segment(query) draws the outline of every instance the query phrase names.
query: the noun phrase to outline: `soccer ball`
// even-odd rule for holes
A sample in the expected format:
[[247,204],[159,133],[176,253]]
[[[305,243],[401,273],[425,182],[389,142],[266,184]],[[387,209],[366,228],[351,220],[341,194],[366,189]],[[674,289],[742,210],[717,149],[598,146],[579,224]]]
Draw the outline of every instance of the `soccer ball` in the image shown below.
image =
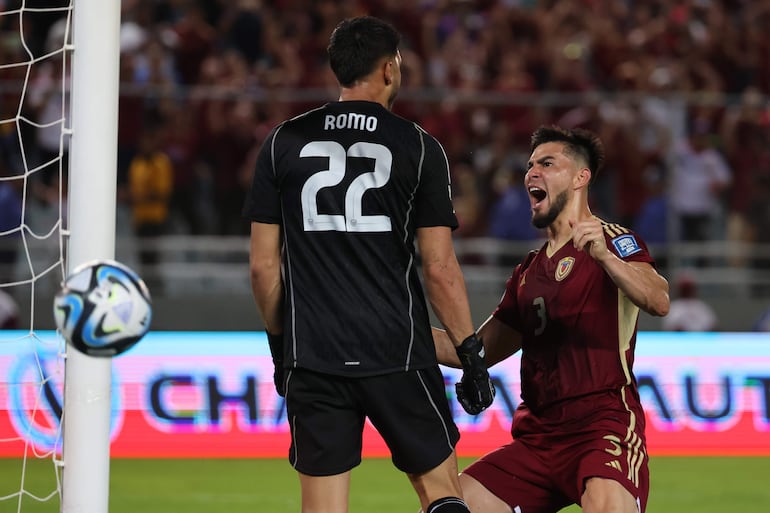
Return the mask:
[[81,265],[73,270],[54,299],[54,317],[57,328],[72,346],[83,353],[93,356],[116,356],[131,348],[148,332],[152,315],[150,294],[146,285],[136,273],[123,264],[110,260],[96,260]]

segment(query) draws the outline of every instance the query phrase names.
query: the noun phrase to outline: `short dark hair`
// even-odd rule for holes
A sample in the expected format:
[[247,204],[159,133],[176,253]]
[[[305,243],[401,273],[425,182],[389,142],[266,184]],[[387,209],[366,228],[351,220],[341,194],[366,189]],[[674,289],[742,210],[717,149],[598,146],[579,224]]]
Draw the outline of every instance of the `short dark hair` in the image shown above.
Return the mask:
[[397,55],[401,37],[392,25],[380,19],[370,16],[362,16],[343,20],[337,25],[330,38],[330,42],[327,48],[330,66],[340,84],[344,87],[350,87],[358,80],[366,76],[373,71],[378,61],[382,58]]
[[604,147],[599,137],[594,133],[588,130],[579,128],[571,129],[566,129],[556,126],[541,126],[531,135],[530,151],[534,151],[539,145],[550,142],[561,142],[565,144],[565,152],[574,157],[583,159],[586,163],[591,172],[591,184],[597,175],[604,165],[605,157]]

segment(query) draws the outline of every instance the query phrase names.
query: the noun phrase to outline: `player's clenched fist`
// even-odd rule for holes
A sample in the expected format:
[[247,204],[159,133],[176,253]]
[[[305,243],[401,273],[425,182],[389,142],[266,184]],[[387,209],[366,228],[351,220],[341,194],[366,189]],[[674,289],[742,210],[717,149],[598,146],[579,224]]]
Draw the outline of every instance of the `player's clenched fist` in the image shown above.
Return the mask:
[[596,260],[600,260],[611,254],[607,247],[602,224],[600,220],[594,216],[590,218],[579,222],[569,221],[572,232],[572,238],[575,248],[582,251],[587,251],[591,257]]
[[456,384],[456,394],[458,400],[466,412],[472,415],[476,415],[492,404],[495,394],[495,390],[490,378],[484,358],[484,347],[482,342],[474,333],[465,339],[456,349],[457,354],[463,367],[463,375],[460,382]]

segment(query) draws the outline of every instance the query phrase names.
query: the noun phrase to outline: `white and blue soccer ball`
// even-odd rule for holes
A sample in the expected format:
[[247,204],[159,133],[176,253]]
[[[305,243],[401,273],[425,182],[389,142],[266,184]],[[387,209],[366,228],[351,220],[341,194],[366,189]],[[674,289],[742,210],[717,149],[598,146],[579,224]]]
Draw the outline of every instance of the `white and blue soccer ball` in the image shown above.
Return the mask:
[[149,330],[152,315],[151,298],[148,288],[140,277],[124,264],[111,260],[95,260],[81,265],[73,270],[54,299],[54,315],[56,327],[73,347],[87,355],[108,357],[119,355],[134,346]]

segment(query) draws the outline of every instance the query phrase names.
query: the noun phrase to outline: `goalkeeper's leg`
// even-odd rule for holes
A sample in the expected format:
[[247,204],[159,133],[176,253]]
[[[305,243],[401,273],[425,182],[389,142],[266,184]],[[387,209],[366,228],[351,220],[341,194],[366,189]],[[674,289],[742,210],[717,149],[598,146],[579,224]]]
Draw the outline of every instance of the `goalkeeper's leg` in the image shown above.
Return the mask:
[[299,473],[301,488],[301,511],[317,513],[347,513],[348,509],[350,482],[350,471],[339,474],[328,476],[315,476]]
[[420,500],[423,513],[470,513],[468,507],[461,498],[462,494],[459,483],[456,454],[454,450],[443,462],[429,471],[419,474],[407,474]]

